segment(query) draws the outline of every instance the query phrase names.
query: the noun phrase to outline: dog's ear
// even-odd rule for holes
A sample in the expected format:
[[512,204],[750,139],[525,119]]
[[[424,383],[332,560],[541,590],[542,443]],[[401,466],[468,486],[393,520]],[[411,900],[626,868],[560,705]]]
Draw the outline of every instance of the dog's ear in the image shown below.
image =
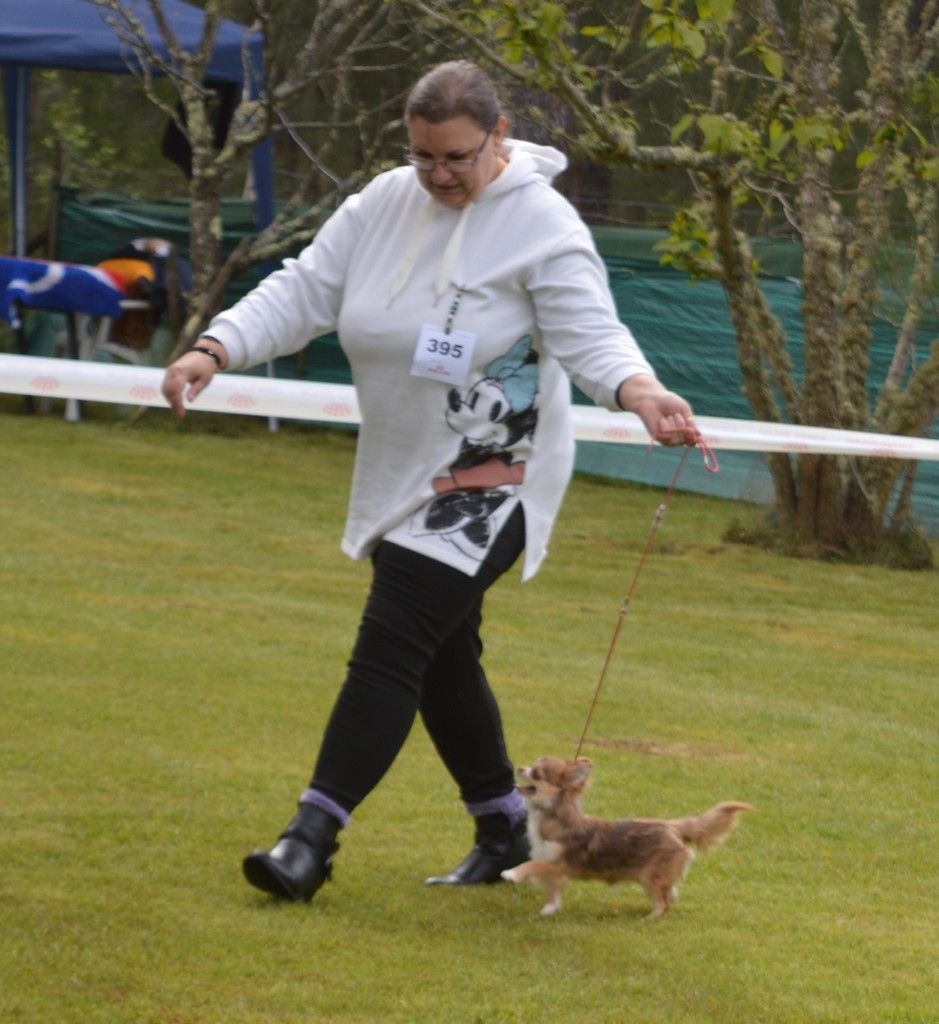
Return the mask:
[[568,765],[565,772],[566,779],[571,783],[578,785],[585,784],[592,770],[592,763],[591,759],[579,757]]

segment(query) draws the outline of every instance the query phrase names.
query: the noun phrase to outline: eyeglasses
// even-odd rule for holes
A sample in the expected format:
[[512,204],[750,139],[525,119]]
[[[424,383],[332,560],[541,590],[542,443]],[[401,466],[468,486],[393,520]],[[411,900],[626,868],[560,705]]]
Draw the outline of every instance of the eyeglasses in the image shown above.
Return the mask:
[[416,156],[411,153],[409,149],[405,148],[404,155],[407,162],[420,172],[433,172],[437,165],[452,174],[461,174],[469,172],[474,168],[492,132],[487,131],[482,143],[472,158],[447,159],[437,160],[431,158]]

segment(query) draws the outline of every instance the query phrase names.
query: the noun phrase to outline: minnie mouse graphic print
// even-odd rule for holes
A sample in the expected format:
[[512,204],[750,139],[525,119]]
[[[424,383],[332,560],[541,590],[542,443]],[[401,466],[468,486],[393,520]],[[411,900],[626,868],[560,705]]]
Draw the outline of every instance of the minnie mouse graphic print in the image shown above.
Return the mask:
[[525,335],[504,355],[486,365],[484,375],[463,392],[456,388],[449,389],[445,419],[450,429],[460,436],[459,449],[446,474],[436,477],[432,483],[435,496],[411,516],[408,526],[410,538],[425,537],[428,548],[448,544],[473,564],[484,558],[493,539],[516,506],[519,486],[524,482],[526,461],[531,451],[538,415],[535,405],[538,392],[538,354],[534,351],[531,335]]

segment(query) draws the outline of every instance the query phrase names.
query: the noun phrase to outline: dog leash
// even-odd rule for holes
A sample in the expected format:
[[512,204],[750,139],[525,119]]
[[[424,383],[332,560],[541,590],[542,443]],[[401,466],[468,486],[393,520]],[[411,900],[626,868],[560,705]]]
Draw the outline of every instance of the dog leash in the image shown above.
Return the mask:
[[[704,467],[708,472],[716,474],[721,470],[716,454],[700,433],[696,432],[693,442],[687,444],[664,497],[657,507],[644,549],[639,560],[629,588],[623,601],[585,722],[575,754],[575,760],[580,756],[613,656],[617,643],[644,565],[653,546],[656,534],[664,518],[673,494],[690,453],[695,447],[701,451]],[[653,451],[654,442],[660,438],[663,432],[656,432],[649,447],[649,454]]]

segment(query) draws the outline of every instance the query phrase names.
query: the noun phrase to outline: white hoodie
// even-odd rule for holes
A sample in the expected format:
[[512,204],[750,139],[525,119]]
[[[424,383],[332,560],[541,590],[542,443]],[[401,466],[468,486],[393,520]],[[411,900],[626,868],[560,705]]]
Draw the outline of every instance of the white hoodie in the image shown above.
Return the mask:
[[[463,209],[446,208],[428,195],[409,166],[383,173],[341,206],[297,259],[290,259],[231,309],[215,317],[206,333],[225,345],[232,370],[301,350],[312,339],[336,330],[352,369],[362,417],[343,551],[355,558],[366,557],[383,537],[474,575],[503,522],[521,500],[526,526],[525,580],[538,571],[572,469],[574,448],[570,423],[570,378],[598,404],[615,410],[618,385],[635,373],[653,374],[630,332],[617,317],[605,270],[588,230],[571,205],[552,188],[549,181],[567,165],[563,154],[552,148],[508,139],[509,164]],[[422,376],[414,373],[418,346],[424,354]]]

